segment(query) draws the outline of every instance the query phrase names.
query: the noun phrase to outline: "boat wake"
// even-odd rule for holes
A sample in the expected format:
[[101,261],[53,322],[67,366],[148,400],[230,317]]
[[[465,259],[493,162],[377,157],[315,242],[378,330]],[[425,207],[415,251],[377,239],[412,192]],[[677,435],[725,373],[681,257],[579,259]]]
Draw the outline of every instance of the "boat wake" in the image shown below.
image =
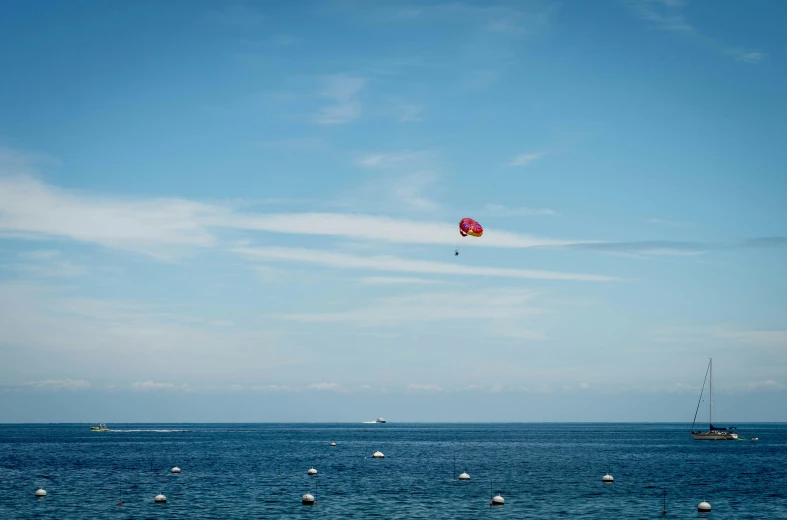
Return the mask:
[[152,432],[162,433],[185,432],[189,432],[192,430],[178,429],[113,429],[109,431],[116,432],[124,433],[143,432]]

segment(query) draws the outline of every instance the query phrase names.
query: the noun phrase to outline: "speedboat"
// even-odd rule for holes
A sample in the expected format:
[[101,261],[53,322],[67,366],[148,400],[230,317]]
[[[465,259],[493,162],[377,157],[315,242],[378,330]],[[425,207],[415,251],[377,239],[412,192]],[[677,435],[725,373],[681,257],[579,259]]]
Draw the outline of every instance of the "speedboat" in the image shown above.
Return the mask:
[[104,423],[101,423],[97,426],[91,426],[91,431],[110,431]]
[[386,423],[386,422],[382,417],[378,417],[376,421],[374,422],[379,423]]

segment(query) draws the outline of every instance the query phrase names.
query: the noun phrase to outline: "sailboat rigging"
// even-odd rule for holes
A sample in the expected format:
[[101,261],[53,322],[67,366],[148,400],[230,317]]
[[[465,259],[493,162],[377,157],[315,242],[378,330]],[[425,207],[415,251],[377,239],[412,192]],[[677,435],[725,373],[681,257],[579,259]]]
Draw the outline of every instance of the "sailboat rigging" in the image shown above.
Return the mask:
[[[697,408],[692,425],[691,434],[695,440],[738,440],[738,434],[735,427],[726,428],[716,427],[712,424],[713,394],[712,393],[712,358],[710,358],[709,363]],[[710,376],[709,381],[709,427],[708,431],[695,430],[695,424],[706,382],[708,382],[708,376]]]

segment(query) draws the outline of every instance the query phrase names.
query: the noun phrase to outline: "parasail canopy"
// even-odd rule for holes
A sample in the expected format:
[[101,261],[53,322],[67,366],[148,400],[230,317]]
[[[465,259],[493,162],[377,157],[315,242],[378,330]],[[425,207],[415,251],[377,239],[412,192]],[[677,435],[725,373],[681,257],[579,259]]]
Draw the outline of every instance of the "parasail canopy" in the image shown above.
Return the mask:
[[483,229],[481,225],[473,219],[467,218],[462,218],[459,223],[459,227],[460,235],[464,237],[470,235],[476,237],[480,237],[483,233]]

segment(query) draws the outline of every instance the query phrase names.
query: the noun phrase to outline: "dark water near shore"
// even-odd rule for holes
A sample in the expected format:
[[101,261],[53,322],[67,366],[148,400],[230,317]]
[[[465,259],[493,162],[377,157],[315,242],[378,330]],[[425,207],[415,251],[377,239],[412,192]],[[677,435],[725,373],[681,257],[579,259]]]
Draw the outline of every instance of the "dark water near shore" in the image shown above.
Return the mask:
[[[693,442],[685,425],[671,424],[245,424],[109,425],[112,432],[90,432],[87,425],[0,425],[0,519],[128,519],[379,518],[467,519],[474,518],[661,518],[663,486],[666,477],[668,518],[787,519],[787,425],[738,425],[743,437],[759,436],[758,442]],[[502,491],[507,503],[502,508],[489,508],[490,488]],[[319,506],[303,507],[299,501],[306,490],[316,494]],[[705,498],[713,505],[712,514],[698,514],[695,505]],[[161,491],[169,498],[167,504],[154,504],[153,497]],[[601,478],[610,468],[615,484],[602,485]],[[33,496],[37,487],[44,487],[49,495],[41,500]],[[459,482],[454,477],[466,469],[472,480]],[[386,459],[374,460],[370,455],[379,448]],[[320,472],[316,478],[305,475],[312,465]],[[169,469],[176,465],[182,468],[181,475],[171,475]],[[116,505],[122,488],[124,505]]]

